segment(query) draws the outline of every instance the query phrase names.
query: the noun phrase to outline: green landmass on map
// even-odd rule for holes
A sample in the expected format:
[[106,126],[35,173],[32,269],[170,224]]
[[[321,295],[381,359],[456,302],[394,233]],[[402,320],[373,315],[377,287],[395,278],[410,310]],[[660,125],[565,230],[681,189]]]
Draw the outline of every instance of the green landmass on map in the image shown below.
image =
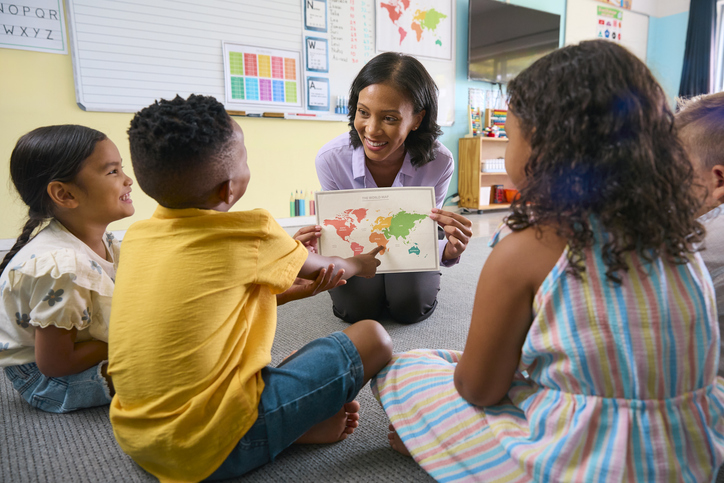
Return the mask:
[[385,237],[389,239],[393,236],[397,238],[406,238],[419,221],[428,217],[426,214],[421,214],[409,213],[405,211],[400,211],[393,216],[390,222],[390,226],[382,231]]

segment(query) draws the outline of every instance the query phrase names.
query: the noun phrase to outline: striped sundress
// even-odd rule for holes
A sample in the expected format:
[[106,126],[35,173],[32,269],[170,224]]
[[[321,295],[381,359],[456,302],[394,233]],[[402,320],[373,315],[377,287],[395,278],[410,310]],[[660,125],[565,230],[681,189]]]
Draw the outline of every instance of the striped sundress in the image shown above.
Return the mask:
[[[719,355],[719,335],[714,294],[709,275],[698,253],[688,265],[675,265],[659,259],[648,265],[635,254],[628,255],[629,271],[620,273],[624,282],[617,286],[606,281],[606,268],[600,253],[603,236],[598,230],[592,247],[584,251],[586,270],[580,280],[567,273],[567,248],[534,297],[534,318],[523,347],[519,368],[507,396],[499,405],[482,408],[468,404],[454,389],[453,374],[460,352],[420,349],[397,355],[372,381],[372,390],[384,408],[396,430],[416,461],[437,481],[542,482],[605,481],[695,482],[712,481],[724,458],[724,382],[716,377]],[[497,243],[499,231],[490,243]]]

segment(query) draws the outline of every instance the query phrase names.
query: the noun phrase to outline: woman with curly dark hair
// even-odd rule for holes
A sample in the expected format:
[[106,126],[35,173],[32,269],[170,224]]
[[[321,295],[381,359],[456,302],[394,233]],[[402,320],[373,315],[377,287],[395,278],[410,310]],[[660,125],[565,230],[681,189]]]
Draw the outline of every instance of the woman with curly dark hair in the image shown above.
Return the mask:
[[590,41],[560,49],[537,61],[508,85],[506,170],[521,193],[503,227],[508,236],[494,235],[494,246],[479,279],[467,342],[463,352],[418,350],[396,356],[371,385],[391,420],[389,439],[394,449],[413,456],[434,478],[447,481],[710,481],[724,460],[724,391],[716,376],[719,345],[715,299],[711,280],[694,244],[701,240],[703,228],[695,218],[700,203],[692,195],[693,171],[677,135],[665,95],[645,65],[623,47],[607,41]]
[[[316,159],[317,174],[323,190],[359,189],[380,187],[431,186],[435,188],[436,205],[430,217],[444,228],[445,236],[440,242],[441,264],[448,267],[457,263],[471,236],[471,222],[462,216],[441,210],[454,169],[452,154],[437,139],[441,132],[437,119],[437,87],[423,65],[415,57],[389,52],[378,55],[365,65],[352,83],[349,100],[349,132],[339,136],[321,148]],[[334,313],[343,320],[352,323],[365,318],[379,318],[385,309],[392,318],[402,323],[416,323],[429,317],[436,308],[441,272],[379,274],[371,279],[349,280],[347,284],[330,291]],[[299,234],[314,240],[321,234],[321,226],[304,228]]]

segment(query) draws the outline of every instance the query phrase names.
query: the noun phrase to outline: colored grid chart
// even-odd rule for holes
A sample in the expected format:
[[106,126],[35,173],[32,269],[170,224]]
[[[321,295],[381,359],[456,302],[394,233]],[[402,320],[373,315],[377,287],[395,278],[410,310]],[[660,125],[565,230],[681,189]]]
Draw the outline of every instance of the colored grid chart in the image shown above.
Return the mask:
[[227,101],[241,103],[277,104],[301,106],[300,92],[299,53],[228,44],[224,44],[227,66]]

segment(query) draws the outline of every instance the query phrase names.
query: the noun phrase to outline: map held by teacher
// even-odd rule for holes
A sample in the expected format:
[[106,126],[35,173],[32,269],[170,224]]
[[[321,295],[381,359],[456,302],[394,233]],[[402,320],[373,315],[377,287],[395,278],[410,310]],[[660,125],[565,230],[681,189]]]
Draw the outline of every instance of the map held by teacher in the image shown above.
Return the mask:
[[317,192],[317,221],[323,228],[319,246],[321,255],[347,257],[366,253],[379,246],[384,248],[377,256],[381,263],[377,273],[439,270],[437,235],[436,223],[428,216],[435,205],[433,187],[415,187],[411,188],[387,188]]

